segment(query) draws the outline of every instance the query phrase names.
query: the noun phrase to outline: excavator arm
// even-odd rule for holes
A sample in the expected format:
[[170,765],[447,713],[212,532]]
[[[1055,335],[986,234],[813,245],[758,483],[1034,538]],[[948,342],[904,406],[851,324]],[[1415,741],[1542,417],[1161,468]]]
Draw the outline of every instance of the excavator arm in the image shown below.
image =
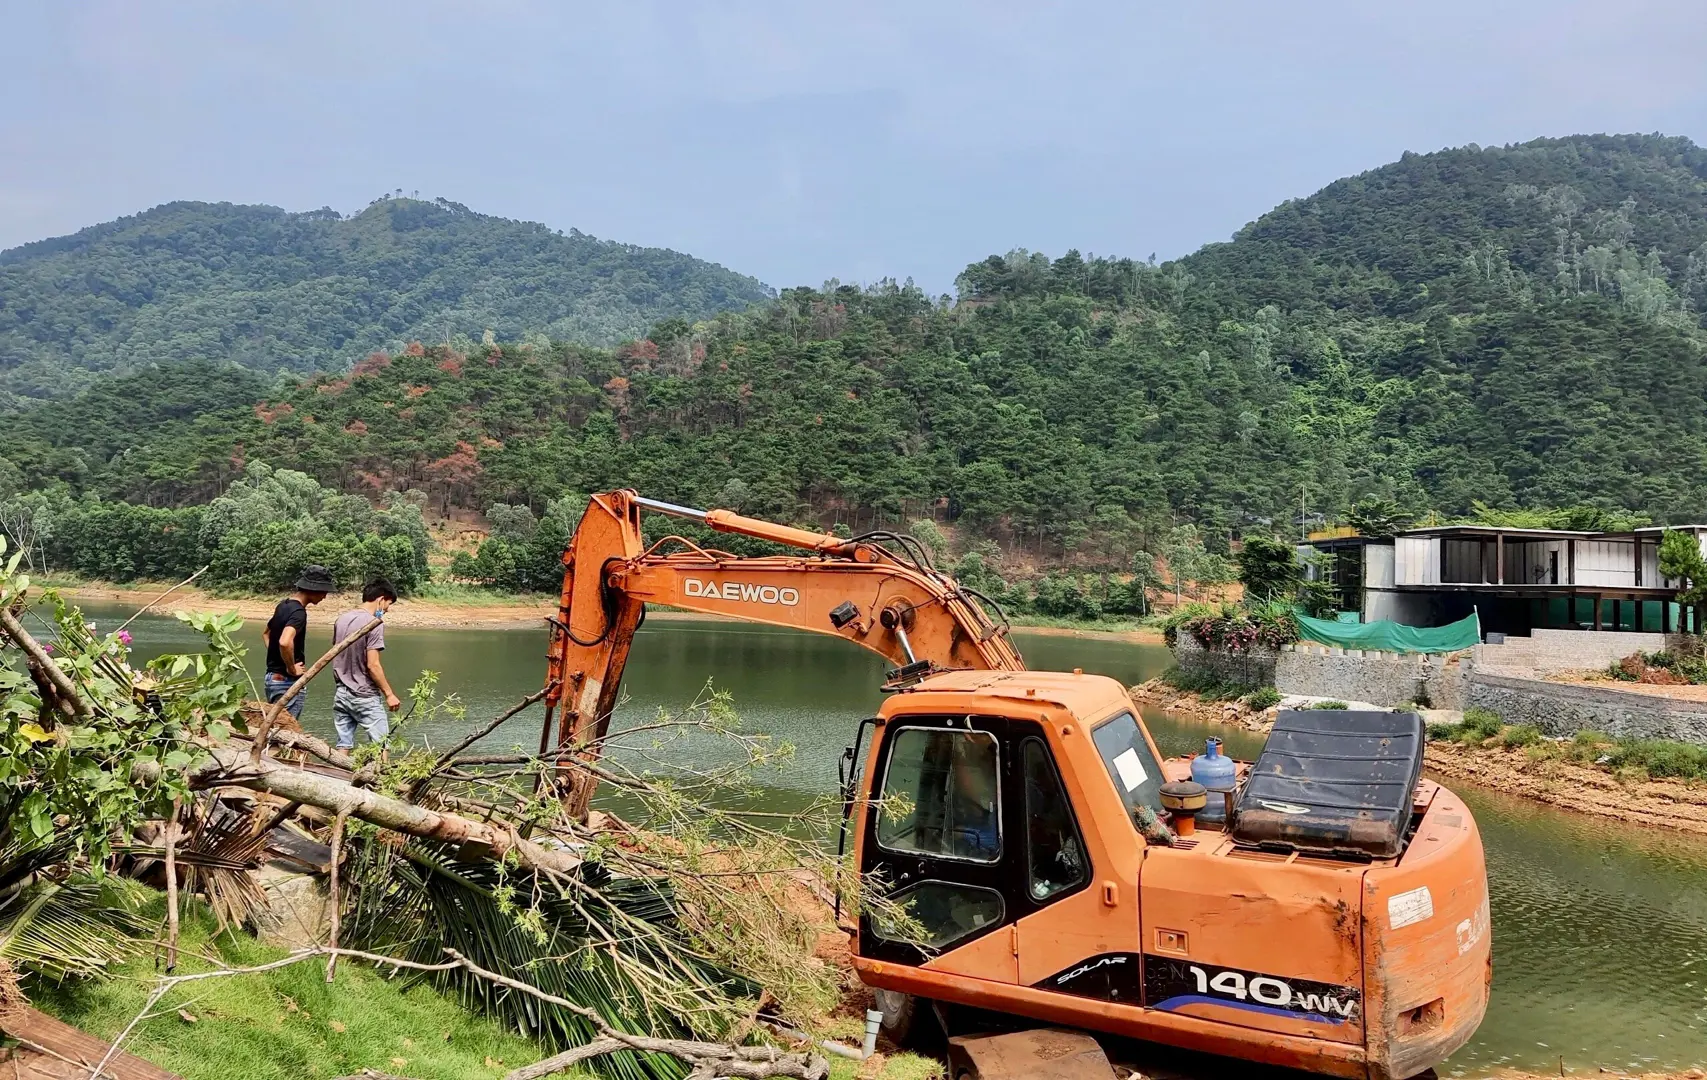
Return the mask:
[[[650,500],[624,490],[594,496],[563,557],[565,569],[557,617],[552,624],[542,754],[549,750],[554,720],[567,806],[573,814],[584,815],[596,781],[590,771],[575,767],[575,757],[590,763],[606,732],[631,644],[647,603],[838,636],[877,652],[896,665],[889,678],[898,685],[942,669],[1024,670],[1024,662],[1008,637],[1006,623],[992,620],[971,593],[931,567],[924,551],[909,546],[909,538],[882,534],[847,539],[745,517],[726,510],[703,511]],[[647,547],[639,523],[646,511],[692,519],[716,531],[760,539],[795,549],[797,554],[745,557],[708,549],[679,536],[668,536]]]

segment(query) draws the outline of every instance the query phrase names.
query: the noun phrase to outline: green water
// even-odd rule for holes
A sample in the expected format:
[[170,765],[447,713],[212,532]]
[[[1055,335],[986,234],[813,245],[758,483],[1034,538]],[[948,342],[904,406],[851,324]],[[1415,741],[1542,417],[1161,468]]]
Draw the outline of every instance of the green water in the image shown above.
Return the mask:
[[[1707,1063],[1707,841],[1615,825],[1472,789],[1463,791],[1482,828],[1489,867],[1496,981],[1488,1016],[1474,1040],[1440,1071],[1447,1076],[1481,1076],[1506,1066],[1553,1071],[1562,1059],[1567,1069],[1676,1069]],[[621,726],[691,702],[710,683],[731,693],[745,727],[794,744],[796,757],[766,780],[779,808],[834,789],[837,760],[860,719],[877,710],[882,660],[828,637],[722,623],[654,619],[640,630],[625,679],[627,699],[617,714]],[[471,724],[493,716],[539,686],[543,675],[544,632],[409,630],[393,630],[384,659],[394,687],[405,688],[423,668],[441,672],[441,688],[456,690],[467,704]],[[1155,675],[1169,663],[1165,649],[1110,640],[1020,633],[1016,636],[1030,666],[1040,669],[1082,668],[1133,683]],[[1254,757],[1262,736],[1156,714],[1146,717],[1165,754],[1183,754],[1217,733],[1237,757]],[[198,638],[173,620],[144,616],[133,625],[140,655],[195,648]],[[536,708],[515,718],[481,744],[488,750],[538,745],[540,710]],[[331,735],[329,687],[312,687],[304,726]],[[411,728],[413,737],[442,745],[462,734],[443,722]],[[115,606],[88,604],[84,609],[106,630],[129,614]],[[323,648],[333,612],[316,613],[311,644]],[[251,660],[260,656],[257,627]]]

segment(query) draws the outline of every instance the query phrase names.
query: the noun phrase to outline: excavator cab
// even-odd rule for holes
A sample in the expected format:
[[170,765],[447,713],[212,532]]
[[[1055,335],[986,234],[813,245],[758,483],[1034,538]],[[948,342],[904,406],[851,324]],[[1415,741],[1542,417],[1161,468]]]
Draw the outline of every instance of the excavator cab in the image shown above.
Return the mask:
[[[1163,759],[1121,686],[1108,678],[1077,673],[941,673],[889,698],[876,722],[850,814],[860,875],[891,902],[857,918],[855,966],[877,995],[890,1038],[906,1040],[929,1011],[920,1002],[961,1006],[1336,1075],[1385,1078],[1415,1075],[1443,1059],[1472,1035],[1485,1009],[1489,977],[1486,890],[1479,837],[1463,804],[1437,785],[1392,768],[1405,790],[1407,844],[1391,859],[1312,843],[1302,832],[1289,842],[1250,841],[1235,823],[1205,825],[1186,838],[1163,828],[1160,840],[1146,840],[1144,822],[1167,821],[1160,788],[1189,775],[1189,762]],[[1303,809],[1267,797],[1241,809],[1266,829],[1268,815]]]
[[[887,698],[851,757],[846,829],[862,881],[886,901],[851,913],[855,971],[875,992],[892,1036],[903,1038],[925,1004],[942,1004],[1329,1074],[1378,1080],[1413,1076],[1442,1061],[1473,1034],[1485,1009],[1491,976],[1486,879],[1478,830],[1462,800],[1420,775],[1421,739],[1395,739],[1390,713],[1287,721],[1255,764],[1244,766],[1229,820],[1170,831],[1162,787],[1190,779],[1189,761],[1163,759],[1122,685],[1101,675],[1027,671],[1001,620],[903,538],[879,533],[847,538],[643,499],[628,491],[595,496],[564,557],[565,577],[549,655],[545,740],[556,723],[566,807],[585,812],[597,771],[585,767],[609,723],[628,649],[647,602],[839,636],[890,660]],[[675,535],[647,545],[639,532],[642,510],[689,518],[712,529],[775,542],[785,554],[739,557]],[[1369,776],[1347,785],[1333,763],[1364,760]],[[1334,741],[1348,736],[1373,749],[1346,754]]]

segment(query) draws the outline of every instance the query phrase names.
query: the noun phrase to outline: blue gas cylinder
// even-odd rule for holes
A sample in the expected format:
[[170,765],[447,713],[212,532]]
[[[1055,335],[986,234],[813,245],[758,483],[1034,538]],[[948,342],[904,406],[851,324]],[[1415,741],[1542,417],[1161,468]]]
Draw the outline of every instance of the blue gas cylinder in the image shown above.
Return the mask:
[[1212,737],[1206,740],[1205,754],[1193,758],[1191,762],[1191,775],[1193,780],[1208,790],[1209,796],[1205,808],[1198,816],[1198,822],[1225,822],[1225,793],[1236,789],[1236,766],[1233,760],[1222,753],[1220,740]]

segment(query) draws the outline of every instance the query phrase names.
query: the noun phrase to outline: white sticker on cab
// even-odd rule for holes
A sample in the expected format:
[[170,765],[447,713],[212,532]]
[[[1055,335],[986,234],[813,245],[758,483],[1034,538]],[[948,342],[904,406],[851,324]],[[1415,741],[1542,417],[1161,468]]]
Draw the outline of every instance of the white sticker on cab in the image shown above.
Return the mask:
[[1147,775],[1135,749],[1129,748],[1113,758],[1113,763],[1127,792],[1133,791],[1147,780]]
[[1389,897],[1387,905],[1391,929],[1396,929],[1426,920],[1432,917],[1434,913],[1432,897],[1428,888],[1424,886]]

